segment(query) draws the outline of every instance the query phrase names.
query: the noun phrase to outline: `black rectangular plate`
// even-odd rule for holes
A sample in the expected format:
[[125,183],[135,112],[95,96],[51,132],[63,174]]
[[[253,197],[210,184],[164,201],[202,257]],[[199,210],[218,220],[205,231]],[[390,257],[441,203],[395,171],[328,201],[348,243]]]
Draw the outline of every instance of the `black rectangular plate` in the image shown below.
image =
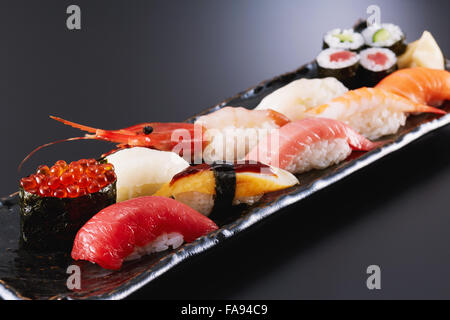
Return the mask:
[[[70,257],[69,252],[57,252],[43,254],[28,252],[19,247],[19,211],[17,196],[4,198],[0,203],[0,297],[7,299],[120,299],[129,295],[181,262],[188,263],[189,258],[207,251],[237,234],[247,229],[269,216],[276,214],[278,210],[293,204],[326,187],[340,180],[356,171],[401,148],[426,134],[450,123],[450,114],[439,116],[428,114],[416,116],[410,116],[406,124],[397,134],[382,138],[383,146],[368,153],[354,153],[346,161],[325,170],[309,172],[298,176],[300,185],[283,191],[266,195],[258,204],[242,210],[240,218],[212,233],[174,250],[145,257],[140,260],[125,263],[120,271],[109,271],[87,262],[74,262]],[[187,120],[191,122],[198,116],[212,112],[227,105],[244,107],[252,109],[267,95],[294,80],[302,78],[317,78],[317,67],[315,63],[310,63],[294,71],[274,78],[235,96]],[[68,275],[66,271],[70,264],[75,264],[81,267],[81,290],[70,291],[66,285]],[[450,103],[447,102],[443,109],[450,112]],[[447,60],[447,70],[449,70],[450,62]]]

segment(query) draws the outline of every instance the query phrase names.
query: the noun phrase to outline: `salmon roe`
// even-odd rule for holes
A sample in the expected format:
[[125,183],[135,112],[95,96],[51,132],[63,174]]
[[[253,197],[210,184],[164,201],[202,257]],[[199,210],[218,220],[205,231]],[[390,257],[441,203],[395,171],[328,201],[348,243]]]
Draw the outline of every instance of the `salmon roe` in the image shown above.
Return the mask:
[[62,160],[57,161],[53,166],[49,167],[45,165],[39,166],[34,174],[21,179],[20,184],[23,189],[28,192],[43,197],[70,198],[75,198],[100,191],[101,189],[114,182],[117,178],[112,164],[103,164],[98,162],[94,159],[80,159],[82,160],[72,162],[69,164]]

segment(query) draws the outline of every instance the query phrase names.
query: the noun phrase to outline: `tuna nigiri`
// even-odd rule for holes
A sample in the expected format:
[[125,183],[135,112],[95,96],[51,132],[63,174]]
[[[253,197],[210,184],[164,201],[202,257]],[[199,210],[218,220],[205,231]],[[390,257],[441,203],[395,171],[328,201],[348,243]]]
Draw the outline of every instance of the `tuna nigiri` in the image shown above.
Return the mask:
[[313,117],[320,117],[338,120],[343,122],[367,138],[373,140],[386,135],[395,134],[405,123],[409,113],[427,113],[446,114],[445,111],[414,102],[384,89],[376,88],[362,88],[350,91],[343,95],[334,99],[328,103],[308,111],[307,114]]
[[378,144],[371,142],[343,123],[335,120],[320,118],[309,118],[289,123],[278,130],[278,140],[275,144],[272,139],[263,139],[247,156],[247,160],[259,161],[269,165],[275,165],[280,168],[296,174],[308,171],[314,169],[323,169],[340,162],[344,160],[351,154],[352,150],[367,151],[374,149]]
[[376,87],[395,93],[411,100],[416,103],[436,106],[440,106],[445,100],[450,100],[450,72],[443,70],[438,70],[420,67],[418,68],[402,69],[392,74],[381,81]]
[[186,205],[169,198],[150,196],[146,196],[129,200],[112,205],[102,210],[89,220],[79,231],[76,236],[71,255],[74,260],[86,260],[97,264],[104,268],[114,270],[120,269],[124,260],[136,259],[146,254],[162,251],[171,247],[175,248],[181,245],[184,241],[190,242],[219,228],[214,222]]
[[264,194],[288,188],[299,183],[297,178],[288,172],[283,170],[259,163],[246,163],[225,164],[203,164],[190,167],[174,176],[171,182],[164,185],[155,195],[171,197],[190,206],[202,214],[207,215],[214,220],[224,220],[228,218],[221,215],[227,215],[232,205],[242,204],[246,204],[250,205],[258,201]]

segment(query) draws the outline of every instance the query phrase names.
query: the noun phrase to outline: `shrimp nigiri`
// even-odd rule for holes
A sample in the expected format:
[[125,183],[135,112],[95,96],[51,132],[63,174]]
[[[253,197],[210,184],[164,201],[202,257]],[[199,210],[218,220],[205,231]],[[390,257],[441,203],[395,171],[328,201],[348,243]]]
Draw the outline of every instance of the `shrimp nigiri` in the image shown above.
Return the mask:
[[40,149],[61,142],[93,139],[117,143],[118,149],[102,155],[104,157],[120,149],[135,147],[142,147],[174,152],[180,155],[188,162],[201,163],[203,158],[206,162],[223,161],[232,161],[243,159],[248,151],[257,143],[260,136],[270,129],[278,128],[291,121],[281,113],[271,110],[250,110],[240,107],[224,107],[224,108],[198,118],[195,124],[189,123],[143,123],[122,129],[114,130],[105,130],[87,126],[53,116],[51,118],[66,125],[88,132],[84,137],[75,137],[48,143],[35,148],[21,163],[19,167]]
[[203,137],[208,145],[203,150],[203,159],[208,162],[221,161],[231,162],[243,159],[248,152],[256,145],[261,137],[266,135],[271,129],[277,129],[290,122],[289,118],[278,112],[271,110],[249,110],[242,107],[226,107],[207,115],[198,118],[195,124],[203,127],[205,131]]
[[445,111],[415,102],[386,90],[379,88],[363,88],[350,91],[343,95],[334,99],[328,103],[310,110],[306,114],[310,116],[327,118],[342,121],[367,138],[373,140],[386,135],[395,134],[405,123],[409,113],[427,113],[446,114]]
[[324,169],[332,165],[337,164],[347,158],[351,154],[352,150],[365,151],[370,151],[379,145],[370,141],[359,134],[351,128],[343,123],[335,120],[322,118],[307,118],[302,120],[289,123],[278,130],[278,137],[275,139],[264,139],[245,157],[250,161],[260,161],[266,164],[278,167],[292,173],[297,174],[305,172],[314,169]]
[[420,67],[418,68],[402,69],[392,74],[381,81],[376,87],[379,88],[384,89],[409,99],[416,103],[436,106],[440,106],[445,100],[450,100],[450,72],[444,70],[440,70]]

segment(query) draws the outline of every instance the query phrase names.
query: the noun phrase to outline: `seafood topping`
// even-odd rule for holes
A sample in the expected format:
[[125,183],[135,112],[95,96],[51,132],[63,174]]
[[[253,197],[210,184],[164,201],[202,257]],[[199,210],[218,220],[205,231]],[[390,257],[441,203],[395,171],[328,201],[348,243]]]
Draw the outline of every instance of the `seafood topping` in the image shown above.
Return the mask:
[[368,59],[379,65],[380,65],[384,66],[388,61],[388,57],[384,54],[380,52],[376,52],[378,53],[368,55]]
[[100,163],[93,159],[80,159],[82,160],[72,162],[69,164],[62,160],[57,161],[50,169],[47,165],[42,165],[38,167],[35,173],[27,177],[22,178],[20,182],[21,187],[27,192],[44,197],[69,198],[74,198],[88,194],[95,193],[117,180],[113,165],[108,163]]
[[[272,175],[277,176],[273,172],[270,166],[264,164],[259,162],[253,162],[246,160],[241,162],[237,162],[232,165],[233,171],[241,173],[245,172],[256,173],[263,173]],[[220,167],[229,166],[229,163],[222,163],[213,163],[212,165],[205,163],[199,165],[191,166],[180,172],[173,177],[170,183],[171,186],[177,181],[188,176],[196,174],[203,171],[210,170],[215,170]]]
[[347,51],[339,51],[341,52],[337,52],[330,55],[330,61],[333,62],[337,62],[346,61],[354,57],[355,55],[354,53]]

